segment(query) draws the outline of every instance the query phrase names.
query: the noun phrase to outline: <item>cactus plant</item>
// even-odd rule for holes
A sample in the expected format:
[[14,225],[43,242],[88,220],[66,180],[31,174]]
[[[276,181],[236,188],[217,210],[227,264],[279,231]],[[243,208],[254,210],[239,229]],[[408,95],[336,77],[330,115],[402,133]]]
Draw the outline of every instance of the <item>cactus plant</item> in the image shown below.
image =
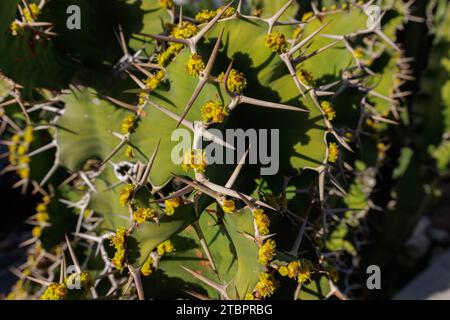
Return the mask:
[[[405,80],[405,59],[396,43],[396,30],[402,26],[407,10],[401,5],[383,1],[379,4],[386,13],[381,24],[368,24],[367,3],[352,1],[320,8],[313,4],[307,13],[295,1],[243,1],[200,11],[190,18],[172,1],[110,1],[106,7],[101,1],[79,1],[84,20],[81,30],[65,29],[67,1],[12,1],[0,4],[0,29],[9,33],[0,38],[0,69],[4,75],[1,104],[11,162],[6,169],[18,172],[23,190],[42,194],[43,198],[30,221],[34,226],[29,259],[17,272],[20,278],[9,298],[23,297],[24,287],[30,298],[57,299],[112,297],[178,297],[186,294],[203,299],[264,299],[271,298],[320,299],[334,296],[345,299],[337,284],[338,278],[333,253],[343,249],[354,255],[354,245],[346,238],[360,217],[350,214],[355,210],[364,210],[370,188],[359,179],[367,167],[376,169],[383,160],[386,125],[398,123],[402,96],[399,80]],[[261,178],[257,172],[265,165],[246,166],[235,154],[235,165],[206,164],[203,154],[193,152],[215,144],[234,149],[222,136],[229,129],[279,130],[279,173]],[[172,162],[172,152],[178,143],[171,138],[177,127],[186,128],[194,142],[182,165]],[[75,278],[67,273],[67,264],[72,264],[84,290],[69,290]],[[135,280],[132,289],[126,285],[127,274]],[[368,144],[370,152],[361,152],[361,144]]]

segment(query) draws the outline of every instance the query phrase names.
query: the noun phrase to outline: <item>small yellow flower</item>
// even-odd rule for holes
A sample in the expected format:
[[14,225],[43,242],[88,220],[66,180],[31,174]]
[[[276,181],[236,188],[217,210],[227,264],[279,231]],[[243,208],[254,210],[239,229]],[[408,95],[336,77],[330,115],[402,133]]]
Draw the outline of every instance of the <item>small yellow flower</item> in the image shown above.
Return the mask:
[[136,117],[129,115],[123,120],[121,126],[121,130],[123,134],[133,133],[136,128],[137,121]]
[[179,197],[175,197],[164,201],[165,205],[165,210],[164,208],[165,213],[169,216],[173,215],[175,211],[175,209],[179,207],[181,203],[181,199]]
[[256,225],[258,229],[260,235],[265,235],[269,234],[270,220],[268,216],[266,215],[262,209],[257,209],[253,211],[253,215],[255,219]]
[[44,203],[42,204],[48,205],[51,201],[51,200],[50,196],[46,195],[45,197],[44,195],[42,202]]
[[265,37],[265,45],[269,48],[274,52],[278,54],[284,53],[287,51],[288,45],[288,44],[284,35],[280,33],[276,32],[272,32]]
[[[247,86],[247,81],[243,73],[238,71],[239,70],[232,69],[230,72],[228,79],[227,84],[228,89],[233,92],[239,94],[243,93],[243,92]],[[221,74],[218,78],[218,79],[222,83],[224,78],[225,74]]]
[[315,15],[314,14],[313,12],[307,12],[305,13],[304,13],[301,20],[302,22],[306,22]]
[[[234,15],[236,11],[235,8],[231,7],[228,7],[222,15],[221,18],[226,18],[230,17]],[[225,7],[220,7],[216,10],[216,14],[220,13],[223,9]]]
[[17,21],[13,21],[10,26],[10,31],[13,36],[17,36],[25,34],[24,33],[24,27],[20,25]]
[[310,72],[304,69],[300,69],[297,71],[297,75],[299,79],[302,83],[307,85],[309,86],[313,86],[314,82],[314,79]]
[[180,26],[177,25],[171,32],[171,36],[175,38],[181,39],[185,39],[193,37],[198,31],[198,27],[194,24],[190,22],[186,21],[183,21],[182,25]]
[[202,11],[198,13],[195,17],[195,18],[199,23],[203,23],[208,22],[214,18],[216,14],[216,11],[208,10],[202,10]]
[[206,154],[204,150],[195,149],[193,150],[188,150],[184,155],[182,165],[183,170],[187,171],[192,170],[196,170],[194,171],[199,172],[204,173],[207,167],[206,158]]
[[192,53],[186,65],[186,67],[188,74],[194,77],[195,77],[199,76],[202,71],[204,70],[205,66],[201,56],[196,53]]
[[21,179],[28,179],[30,175],[30,170],[27,166],[27,168],[22,168],[17,171],[18,174]]
[[303,30],[300,26],[298,27],[294,30],[293,35],[294,39],[298,39],[303,31]]
[[337,144],[333,142],[331,143],[330,143],[328,147],[329,153],[328,158],[328,162],[333,163],[335,163],[337,160],[339,156],[339,148]]
[[49,220],[49,216],[48,213],[44,212],[38,212],[36,216],[36,220],[39,222],[45,222]]
[[42,228],[39,226],[35,226],[32,230],[32,236],[35,238],[39,238],[42,234]]
[[134,212],[133,213],[133,219],[137,224],[141,224],[154,218],[156,214],[156,210],[151,208],[140,208]]
[[30,144],[34,139],[33,134],[33,130],[34,130],[32,126],[27,126],[24,131],[23,134],[23,139],[25,143]]
[[171,253],[175,251],[175,249],[172,242],[170,240],[166,240],[166,241],[162,243],[157,246],[157,252],[159,256],[161,256],[167,253]]
[[131,184],[130,184],[120,191],[120,195],[119,202],[121,206],[125,206],[129,204],[132,200],[133,195],[135,190],[135,187]]
[[328,120],[331,121],[335,118],[336,114],[336,113],[331,103],[327,101],[322,101],[321,104],[322,109],[324,112]]
[[112,265],[117,269],[121,271],[125,268],[125,249],[123,248],[117,250],[112,260],[111,261]]
[[126,231],[124,227],[120,227],[122,228],[117,229],[115,235],[110,238],[110,245],[114,247],[116,250],[120,250],[125,248],[126,238]]
[[279,274],[282,276],[287,276],[288,274],[288,268],[285,266],[280,266],[278,270]]
[[41,203],[36,206],[36,211],[39,212],[45,212],[47,211],[47,207],[45,203]]
[[298,279],[298,283],[302,284],[310,280],[311,274],[311,267],[312,267],[310,262],[305,260],[306,261],[302,261],[299,268],[298,276],[297,281]]
[[298,274],[300,265],[301,264],[297,261],[293,261],[288,264],[287,269],[288,273],[287,274],[289,278],[296,278]]
[[274,240],[272,239],[267,239],[269,240],[265,241],[263,245],[259,248],[258,253],[258,260],[261,264],[265,265],[269,263],[274,257],[276,253],[276,244]]
[[131,159],[135,158],[134,157],[134,155],[133,148],[131,146],[128,146],[125,150],[125,156]]
[[236,210],[234,201],[232,200],[225,200],[222,205],[222,208],[225,213],[232,213]]
[[148,93],[144,92],[140,92],[138,95],[139,100],[138,101],[139,106],[143,106],[147,101],[149,96]]
[[17,147],[17,155],[22,156],[26,154],[28,150],[28,146],[22,144]]
[[362,48],[361,47],[357,47],[353,52],[354,56],[359,60],[363,58],[364,56],[364,52]]
[[65,285],[66,284],[52,283],[46,289],[40,298],[40,300],[63,300],[67,294],[67,289]]
[[31,8],[31,14],[30,11],[27,6],[23,9],[23,13],[26,21],[28,22],[32,22],[36,20],[40,14],[40,10],[38,6],[34,3],[30,3],[29,6],[30,10]]
[[141,268],[141,272],[144,276],[148,276],[152,274],[153,273],[154,265],[154,261],[151,255],[149,255],[149,256],[146,260]]
[[226,107],[224,107],[220,101],[209,101],[204,105],[202,106],[201,110],[201,114],[203,122],[206,123],[210,122],[217,123],[222,123],[229,114]]
[[172,0],[158,0],[160,5],[164,8],[169,9],[173,9],[174,7],[174,1]]
[[82,287],[85,288],[90,288],[94,285],[94,281],[92,278],[92,277],[89,272],[82,272],[79,276],[79,280]]
[[161,52],[156,55],[156,61],[158,65],[163,67],[167,65],[173,57],[173,53],[168,50],[166,50]]
[[255,288],[259,295],[263,298],[268,297],[272,295],[276,288],[276,283],[272,275],[262,272],[259,276],[259,281],[256,286]]

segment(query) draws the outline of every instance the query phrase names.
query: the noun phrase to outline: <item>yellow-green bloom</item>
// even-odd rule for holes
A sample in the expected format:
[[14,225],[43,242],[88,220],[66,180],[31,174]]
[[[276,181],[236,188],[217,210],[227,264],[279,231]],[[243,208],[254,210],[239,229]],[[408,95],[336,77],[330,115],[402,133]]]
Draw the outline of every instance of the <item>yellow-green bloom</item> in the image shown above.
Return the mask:
[[159,256],[161,256],[167,253],[171,253],[175,251],[175,249],[173,243],[169,240],[166,241],[157,246],[157,252]]
[[328,147],[329,153],[328,158],[328,162],[333,163],[335,163],[337,160],[339,156],[339,148],[337,144],[333,142],[331,142]]
[[120,191],[120,195],[119,202],[121,206],[125,206],[131,203],[135,188],[133,185],[130,184]]
[[270,297],[274,292],[276,288],[276,284],[275,280],[272,275],[271,275],[267,273],[261,273],[259,276],[259,281],[256,286],[255,288],[260,297],[264,298],[266,297]]
[[269,240],[265,241],[263,245],[259,248],[258,253],[258,260],[261,264],[265,265],[269,263],[274,257],[276,254],[276,244],[274,240],[272,239],[267,239]]
[[288,47],[288,44],[284,35],[280,33],[276,32],[272,32],[265,37],[265,45],[273,51],[279,54],[286,52]]
[[173,215],[175,211],[175,209],[179,207],[181,203],[181,199],[179,197],[175,197],[164,201],[165,205],[165,210],[164,208],[165,213],[169,216]]
[[40,300],[63,300],[67,294],[67,289],[65,285],[63,284],[55,283],[51,283],[46,289],[40,298]]
[[202,71],[204,70],[205,66],[201,56],[196,53],[192,53],[186,65],[186,67],[188,74],[195,77],[199,76]]
[[151,208],[140,208],[134,212],[133,213],[133,222],[134,220],[137,224],[141,224],[145,222],[150,220],[156,216],[156,210]]

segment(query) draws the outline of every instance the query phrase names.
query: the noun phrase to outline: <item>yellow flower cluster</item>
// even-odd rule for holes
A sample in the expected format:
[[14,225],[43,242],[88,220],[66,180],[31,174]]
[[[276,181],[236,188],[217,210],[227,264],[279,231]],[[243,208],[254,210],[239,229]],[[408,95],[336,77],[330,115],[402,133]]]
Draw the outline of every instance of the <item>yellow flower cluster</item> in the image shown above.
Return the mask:
[[135,158],[134,157],[134,155],[133,148],[131,146],[128,146],[125,150],[125,156],[131,159]]
[[90,288],[94,285],[94,281],[90,273],[88,272],[82,272],[79,276],[79,280],[82,287],[85,288]]
[[24,31],[25,30],[23,26],[18,23],[17,21],[13,21],[10,26],[10,31],[13,36],[16,36],[23,35]]
[[306,22],[315,15],[314,14],[313,12],[307,12],[305,13],[304,13],[301,19],[302,22]]
[[[157,64],[161,66],[166,66],[183,48],[183,44],[172,42],[168,42],[168,48],[164,51],[160,52],[156,57]],[[185,39],[192,37],[199,31],[196,25],[186,21],[184,21],[181,26],[177,26],[173,28],[170,34],[172,38]]]
[[121,124],[121,130],[123,134],[129,134],[134,132],[136,128],[137,124],[137,118],[131,115],[130,115],[123,119],[123,120]]
[[167,253],[171,253],[175,251],[175,249],[173,243],[169,240],[167,240],[157,246],[157,252],[159,256],[161,256]]
[[216,11],[212,10],[209,10],[205,9],[196,14],[195,18],[199,23],[203,23],[208,22],[213,19],[216,15],[217,14]]
[[22,132],[14,134],[11,139],[11,143],[9,146],[9,161],[11,165],[18,165],[17,174],[23,179],[28,179],[30,174],[30,169],[29,167],[30,159],[27,155],[30,146],[34,139],[33,136],[33,126],[27,126]]
[[206,104],[201,107],[201,114],[203,122],[206,123],[212,122],[213,123],[222,123],[229,114],[227,108],[223,106],[221,102],[219,101],[208,101]]
[[110,245],[114,247],[116,250],[115,254],[111,262],[115,268],[121,271],[125,268],[125,259],[126,237],[126,232],[125,228],[121,227],[122,228],[117,229],[115,234],[110,240]]
[[309,86],[313,86],[314,82],[314,79],[310,72],[305,69],[298,69],[297,71],[297,75],[300,81],[304,84],[305,84]]
[[328,158],[328,162],[333,163],[335,163],[337,160],[339,156],[339,148],[337,144],[333,142],[331,142],[328,147],[329,153]]
[[235,212],[236,209],[235,204],[233,200],[225,200],[221,206],[224,212],[227,213],[231,213]]
[[[228,7],[222,15],[221,17],[223,18],[227,18],[233,16],[236,12],[235,8],[231,7]],[[221,12],[224,8],[225,7],[220,7],[216,10],[217,14]]]
[[170,9],[174,8],[174,1],[172,0],[159,0],[159,3],[163,8]]
[[274,292],[276,288],[276,284],[275,280],[272,275],[264,272],[259,275],[259,281],[256,285],[255,289],[261,298],[270,297]]
[[179,197],[175,197],[164,201],[165,205],[165,210],[164,208],[165,213],[169,216],[173,215],[175,211],[175,209],[179,207],[181,203],[181,199]]
[[361,47],[357,47],[353,52],[354,56],[359,60],[363,58],[364,56],[364,52],[362,48]]
[[128,184],[125,188],[120,191],[120,195],[119,202],[121,206],[126,206],[131,203],[133,195],[134,195],[135,188],[134,185],[130,184]]
[[309,260],[303,259],[301,262],[297,261],[290,262],[287,266],[280,266],[278,270],[280,274],[285,277],[286,276],[293,279],[297,279],[298,283],[302,284],[310,280],[311,274],[314,268],[312,264]]
[[300,26],[298,27],[294,30],[293,35],[294,39],[298,39],[303,31],[303,30]]
[[160,84],[166,75],[166,73],[164,70],[160,70],[153,74],[145,80],[144,79],[144,84],[146,87],[146,88],[151,90],[152,91],[156,89]]
[[73,273],[70,275],[68,277],[65,282],[66,284],[69,283],[74,283],[74,280],[80,281],[79,282],[82,288],[88,289],[92,287],[94,285],[94,281],[91,276],[89,272],[82,272],[80,273]]
[[265,37],[265,45],[272,50],[272,51],[278,53],[276,54],[281,54],[286,52],[288,47],[288,44],[284,35],[280,33],[276,32],[272,32]]
[[64,285],[66,284],[55,283],[51,283],[46,289],[40,298],[40,300],[63,300],[65,297],[68,291],[66,286]]
[[133,221],[135,221],[138,225],[150,220],[156,216],[156,210],[152,208],[139,208],[139,209],[133,212]]
[[151,275],[153,273],[154,267],[154,261],[151,255],[149,255],[149,256],[144,263],[141,268],[141,271],[142,275],[147,276]]
[[[216,10],[203,10],[196,15],[195,18],[198,22],[203,23],[211,21],[213,18],[223,10],[223,7],[221,7]],[[226,10],[222,15],[221,17],[222,19],[230,17],[234,15],[236,11],[233,7],[230,7],[226,9]]]
[[42,227],[40,226],[35,226],[32,230],[32,234],[33,238],[40,238],[40,237],[42,234]]
[[178,24],[177,26],[173,28],[170,34],[172,37],[180,39],[185,39],[193,37],[198,31],[198,27],[194,24],[190,22],[184,20],[180,27]]
[[328,120],[331,121],[335,118],[336,114],[336,113],[331,103],[327,101],[322,101],[321,104],[322,109],[324,112]]
[[48,196],[44,196],[43,198],[43,202],[39,203],[36,207],[36,220],[39,222],[45,222],[49,220],[49,215],[47,212],[47,206],[50,202],[50,197]]
[[[229,90],[235,93],[239,94],[243,93],[243,92],[247,86],[247,81],[243,73],[238,71],[239,70],[232,69],[230,72],[227,82],[227,86]],[[218,78],[218,80],[222,83],[225,76],[225,74],[221,73]]]
[[269,218],[264,212],[262,209],[257,209],[253,210],[253,215],[255,219],[258,230],[260,235],[265,235],[269,234],[270,219]]
[[[34,22],[39,16],[41,12],[38,6],[34,3],[30,3],[29,6],[30,10],[26,6],[23,10],[23,12],[26,22]],[[31,12],[29,11],[31,10]]]
[[205,65],[202,59],[201,55],[200,55],[196,53],[192,53],[186,65],[186,69],[189,75],[195,77],[199,76],[202,71],[204,70],[205,66]]
[[184,154],[183,158],[182,167],[184,171],[194,170],[197,172],[204,173],[207,167],[206,158],[206,154],[204,150],[199,150],[193,149],[195,150],[189,150]]
[[258,253],[258,260],[261,264],[266,265],[275,257],[276,253],[276,244],[274,240],[272,239],[267,239],[269,240],[265,241],[263,245],[259,248]]

